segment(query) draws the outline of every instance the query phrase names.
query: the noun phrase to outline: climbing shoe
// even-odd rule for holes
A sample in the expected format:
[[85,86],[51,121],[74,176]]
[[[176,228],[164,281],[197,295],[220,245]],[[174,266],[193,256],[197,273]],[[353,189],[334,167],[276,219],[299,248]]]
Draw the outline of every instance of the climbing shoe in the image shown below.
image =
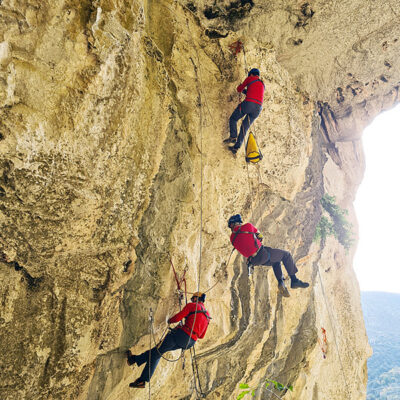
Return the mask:
[[127,364],[130,366],[134,364],[135,362],[136,364],[136,358],[134,354],[133,356],[130,350],[127,350],[126,352],[127,360]]
[[145,388],[145,381],[140,381],[140,379],[139,379],[135,380],[136,381],[130,383],[129,386],[129,387],[134,388]]
[[309,287],[309,283],[305,282],[302,281],[298,279],[294,280],[292,278],[291,283],[291,288],[294,289],[301,288],[305,288]]
[[230,138],[228,138],[222,141],[225,143],[229,143],[227,144],[232,143],[236,143],[236,138],[228,137]]
[[278,282],[278,290],[280,294],[284,297],[290,297],[289,291],[288,290],[285,285],[283,280],[282,280]]
[[228,150],[230,150],[235,156],[236,154],[238,150],[238,149],[233,146],[229,147],[228,146]]

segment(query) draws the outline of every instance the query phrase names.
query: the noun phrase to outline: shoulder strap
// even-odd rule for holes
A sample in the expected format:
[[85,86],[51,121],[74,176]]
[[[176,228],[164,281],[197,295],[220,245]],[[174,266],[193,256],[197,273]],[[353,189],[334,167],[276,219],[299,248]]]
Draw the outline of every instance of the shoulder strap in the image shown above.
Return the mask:
[[255,246],[258,250],[260,247],[261,246],[258,246],[256,234],[255,232],[241,231],[240,228],[235,232],[235,235],[232,241],[232,245],[234,246],[235,239],[236,239],[238,234],[240,233],[249,234],[253,235]]
[[247,88],[251,85],[256,82],[261,82],[265,89],[265,85],[262,80],[258,79],[257,79],[255,80],[254,80],[246,85],[247,87]]
[[212,318],[207,314],[207,310],[206,310],[202,308],[203,309],[194,311],[188,313],[187,317],[189,317],[191,315],[198,314],[202,314],[206,316],[208,323]]
[[236,231],[232,241],[232,246],[234,246],[234,243],[236,239],[238,234],[241,233],[246,233],[248,232],[241,231],[239,226],[239,229]]

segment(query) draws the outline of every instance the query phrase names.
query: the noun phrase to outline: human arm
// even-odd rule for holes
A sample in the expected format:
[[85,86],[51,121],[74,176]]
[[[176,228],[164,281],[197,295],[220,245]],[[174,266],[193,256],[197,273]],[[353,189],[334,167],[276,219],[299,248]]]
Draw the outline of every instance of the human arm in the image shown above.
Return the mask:
[[186,305],[180,312],[171,317],[168,321],[169,324],[178,322],[180,321],[188,315],[190,311],[189,309],[189,305]]
[[237,87],[237,91],[240,92],[242,92],[251,80],[252,80],[251,77],[247,77],[242,84]]

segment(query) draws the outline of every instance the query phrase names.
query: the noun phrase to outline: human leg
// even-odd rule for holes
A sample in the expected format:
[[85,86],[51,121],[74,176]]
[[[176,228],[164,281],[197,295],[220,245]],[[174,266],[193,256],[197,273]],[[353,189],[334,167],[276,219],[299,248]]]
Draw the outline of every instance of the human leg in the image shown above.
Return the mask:
[[177,329],[175,335],[174,334],[174,339],[178,347],[184,350],[191,348],[196,342],[197,341],[193,340],[188,334],[181,329]]
[[282,261],[286,270],[290,277],[291,281],[291,288],[295,289],[296,288],[305,288],[309,286],[308,282],[303,282],[296,277],[298,270],[294,262],[292,255],[288,251],[277,249],[271,249],[271,261],[274,271],[276,277],[279,282],[283,282],[283,278],[281,266]]
[[242,111],[242,103],[238,105],[232,114],[229,120],[230,132],[230,138],[237,138],[237,121],[243,117],[244,115]]
[[135,357],[136,362],[139,366],[146,362],[146,364],[139,379],[138,380],[142,382],[148,382],[152,376],[158,364],[162,354],[180,348],[178,344],[175,341],[174,336],[174,332],[168,334],[163,341],[159,348],[155,347],[151,349],[149,357],[149,350]]
[[270,248],[270,261],[274,269],[275,275],[278,281],[283,278],[281,266],[282,261],[288,274],[291,276],[296,274],[298,270],[291,255],[288,251],[277,249]]
[[247,132],[249,128],[254,121],[260,114],[262,108],[259,104],[251,102],[246,101],[242,103],[242,112],[245,117],[242,122],[238,138],[234,147],[239,149],[243,142]]
[[290,295],[286,287],[284,282],[283,277],[281,266],[281,258],[278,256],[282,255],[276,251],[278,249],[273,249],[269,247],[263,246],[255,257],[250,259],[250,262],[254,265],[259,265],[270,266],[272,265],[275,276],[278,281],[278,289],[281,294],[285,297],[289,297]]

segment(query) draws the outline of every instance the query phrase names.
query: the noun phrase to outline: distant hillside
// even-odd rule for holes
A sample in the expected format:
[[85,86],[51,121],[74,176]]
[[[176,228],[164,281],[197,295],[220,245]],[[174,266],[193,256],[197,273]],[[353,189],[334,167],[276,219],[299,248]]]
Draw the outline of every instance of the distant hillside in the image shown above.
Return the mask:
[[400,400],[400,294],[387,293],[383,292],[361,292],[361,300],[368,337],[374,352],[373,356],[368,360],[368,375],[367,400],[375,400],[379,399],[392,400]]

